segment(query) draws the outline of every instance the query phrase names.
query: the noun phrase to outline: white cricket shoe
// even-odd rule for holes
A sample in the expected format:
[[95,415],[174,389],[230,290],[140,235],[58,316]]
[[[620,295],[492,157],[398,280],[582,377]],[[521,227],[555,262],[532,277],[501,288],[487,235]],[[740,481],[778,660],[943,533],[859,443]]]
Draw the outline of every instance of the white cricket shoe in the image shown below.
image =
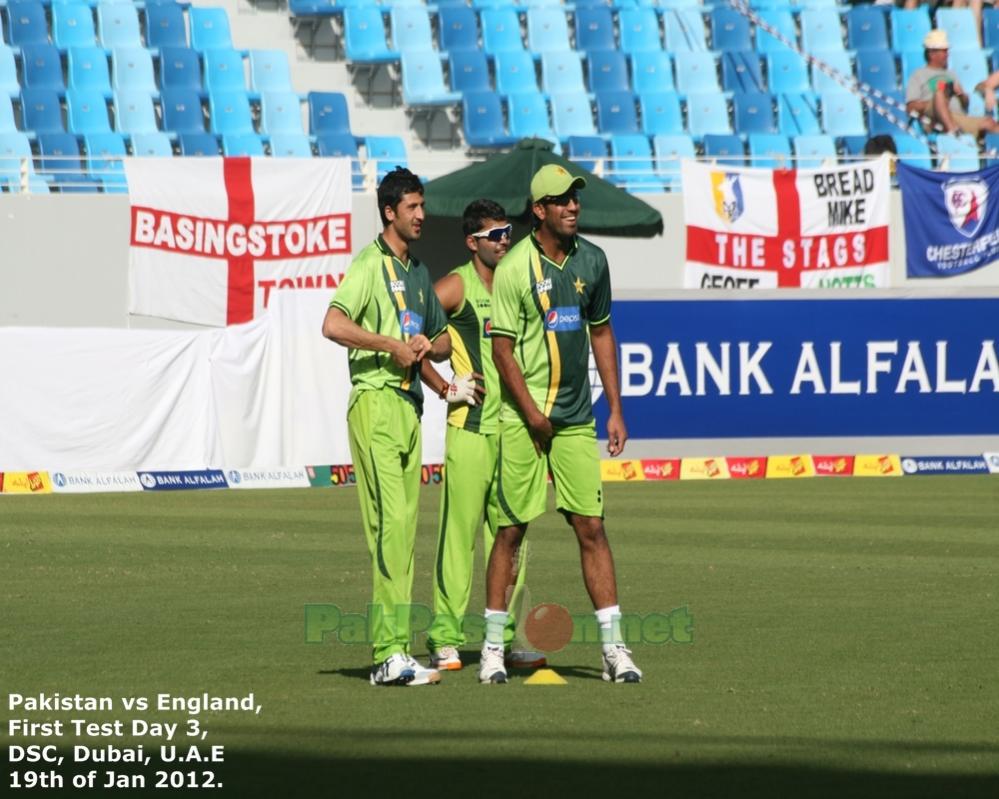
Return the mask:
[[415,659],[397,652],[372,669],[370,679],[371,685],[393,686],[412,686],[430,684],[439,682],[440,676],[436,670],[423,667]]
[[603,651],[603,680],[618,683],[639,683],[642,679],[642,673],[630,658],[631,651],[622,644],[618,644],[613,646],[605,647]]
[[419,663],[415,658],[407,655],[406,658],[409,665],[414,670],[414,678],[406,685],[414,686],[434,684],[438,684],[441,679],[440,673],[437,669],[432,667],[428,668]]
[[480,662],[479,679],[481,684],[501,684],[507,682],[507,675],[504,663],[504,650],[502,646],[492,646],[485,644],[482,650]]
[[516,669],[533,669],[542,668],[547,665],[547,660],[545,655],[541,652],[526,650],[513,650],[505,654],[505,664],[507,668]]
[[432,652],[430,659],[430,667],[440,670],[461,670],[462,666],[460,655],[456,647],[452,646],[442,646]]

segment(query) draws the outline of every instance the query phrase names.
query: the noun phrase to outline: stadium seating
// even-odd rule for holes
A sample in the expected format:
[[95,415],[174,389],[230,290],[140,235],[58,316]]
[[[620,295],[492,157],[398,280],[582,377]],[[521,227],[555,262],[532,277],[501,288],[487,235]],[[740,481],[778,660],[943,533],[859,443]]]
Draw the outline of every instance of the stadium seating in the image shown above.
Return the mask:
[[932,27],[927,7],[923,5],[915,9],[909,10],[895,8],[891,10],[890,15],[893,50],[897,53],[917,51],[921,53],[923,48],[923,39]]
[[671,90],[675,88],[674,78],[670,56],[661,50],[637,52],[631,56],[632,74],[632,89],[639,94],[650,91],[660,91]]
[[131,135],[145,135],[158,133],[156,114],[151,95],[141,90],[129,89],[120,89],[115,92],[114,101],[115,130],[120,133]]
[[65,90],[62,67],[59,52],[53,45],[36,43],[22,46],[22,61],[23,85],[27,88],[52,90],[61,93]]
[[606,7],[582,8],[577,7],[575,15],[575,35],[576,49],[584,51],[615,51],[616,47],[613,18],[610,9]]
[[365,140],[365,148],[368,159],[376,162],[377,178],[379,182],[386,174],[397,166],[408,167],[408,161],[404,144],[400,138],[392,136],[367,136]]
[[439,15],[440,50],[454,55],[457,51],[467,51],[478,52],[478,17],[472,9],[462,6],[455,7],[441,7]]
[[462,102],[462,116],[464,137],[469,146],[479,148],[488,148],[508,146],[516,140],[506,132],[501,101],[498,94],[487,91],[485,92],[469,92],[464,95]]
[[249,68],[251,93],[258,94],[269,91],[293,91],[293,86],[290,67],[286,52],[279,50],[270,50],[256,49],[249,52]]
[[616,135],[639,133],[638,120],[634,97],[629,91],[609,91],[596,94],[597,123],[600,133]]
[[66,2],[55,4],[52,8],[52,40],[57,47],[64,52],[73,47],[92,47],[96,42],[96,35],[92,13],[90,7],[85,3]]
[[720,92],[716,63],[712,54],[705,52],[680,52],[675,54],[676,66],[676,88],[682,94]]
[[650,141],[646,136],[636,135],[617,135],[611,137],[611,159],[609,176],[612,181],[633,191],[646,192],[658,192],[662,190],[662,184],[655,172],[653,165],[653,155]]
[[0,44],[0,96],[6,96],[10,99],[16,98],[20,92],[20,83],[18,77],[15,58],[13,50],[4,44]]
[[[362,64],[374,64],[393,63],[399,60],[399,53],[390,49],[386,42],[383,18],[379,8],[372,6],[346,8],[343,15],[344,41],[344,52],[349,60]],[[192,28],[192,46],[194,46],[193,26]]]
[[741,138],[733,134],[708,134],[703,138],[704,156],[716,160],[719,164],[736,165],[741,166],[745,164],[745,149]]
[[761,69],[759,56],[755,52],[749,51],[739,51],[735,52],[726,52],[721,55],[722,88],[726,91],[735,92],[764,91],[766,86]]
[[938,168],[950,172],[971,172],[980,169],[977,143],[973,137],[966,134],[960,135],[938,135],[935,141],[939,160]]
[[811,94],[785,93],[778,95],[778,128],[780,132],[789,136],[821,134],[821,127],[818,117],[817,103]]
[[879,9],[872,6],[853,6],[846,16],[847,32],[847,43],[849,48],[860,51],[884,51],[889,49],[889,44],[887,32],[886,15]]
[[431,51],[410,51],[401,52],[402,94],[404,102],[411,106],[427,106],[454,105],[462,99],[460,93],[450,91],[445,84],[441,62],[438,53]]
[[192,6],[189,10],[190,44],[192,48],[202,52],[218,48],[232,49],[233,45],[228,18],[224,8],[209,8]]
[[181,134],[179,138],[181,154],[187,156],[216,156],[220,153],[218,140],[215,135],[206,133],[202,130],[202,132],[191,132]]
[[483,47],[487,55],[494,56],[500,52],[519,51],[524,49],[521,37],[520,21],[515,11],[509,8],[495,8],[482,11],[480,18]]
[[781,134],[767,133],[751,133],[748,137],[748,146],[751,166],[765,168],[781,168],[786,169],[792,167],[790,143],[787,138]]
[[585,169],[592,172],[598,170],[603,171],[603,163],[607,156],[607,143],[604,138],[597,136],[570,136],[567,141],[566,152],[567,157]]
[[828,162],[835,163],[837,156],[835,141],[832,137],[824,135],[803,135],[794,137],[792,141],[795,159],[795,166],[802,169],[817,168]]
[[725,98],[718,92],[692,95],[687,97],[688,126],[689,133],[696,139],[712,134],[732,134],[732,128]]
[[491,91],[491,85],[489,67],[485,56],[482,52],[475,50],[459,50],[451,52],[449,59],[450,86],[454,92],[484,91]]
[[131,148],[133,156],[142,157],[170,157],[174,155],[173,147],[167,134],[157,132],[148,134],[132,134],[131,139]]
[[422,6],[397,6],[392,8],[390,14],[393,46],[399,53],[433,50],[433,37],[429,14],[426,8]]
[[587,61],[587,71],[589,90],[594,93],[604,91],[631,91],[627,62],[622,52],[615,50],[593,51],[588,54]]
[[146,43],[149,48],[159,50],[165,47],[180,47],[184,48],[188,47],[187,27],[181,7],[175,3],[165,3],[161,4],[147,4],[145,11],[146,23]]
[[111,62],[112,85],[115,90],[121,89],[139,91],[154,95],[159,94],[155,79],[152,57],[149,51],[141,48],[117,48],[113,51]]
[[553,127],[560,140],[564,141],[571,136],[587,136],[594,135],[596,131],[593,121],[592,110],[588,97],[584,92],[574,92],[570,93],[559,94],[551,96]]
[[741,52],[753,49],[750,26],[747,18],[731,7],[717,6],[711,11],[712,45],[713,49],[725,53]]
[[681,166],[680,162],[684,159],[694,159],[696,154],[694,143],[690,136],[681,135],[658,135],[654,137],[653,142],[656,169],[657,173],[665,188],[670,191],[679,191],[681,187]]
[[733,108],[735,116],[735,126],[737,131],[744,134],[773,133],[777,131],[773,108],[773,99],[771,95],[758,92],[736,93],[733,98]]
[[551,141],[556,141],[556,136],[552,130],[549,119],[547,103],[543,95],[537,92],[527,92],[509,96],[508,101],[510,135],[516,140],[534,137],[541,138]]
[[642,122],[642,129],[645,134],[650,136],[669,135],[676,135],[684,133],[683,119],[679,95],[674,92],[651,92],[640,95],[639,100]]

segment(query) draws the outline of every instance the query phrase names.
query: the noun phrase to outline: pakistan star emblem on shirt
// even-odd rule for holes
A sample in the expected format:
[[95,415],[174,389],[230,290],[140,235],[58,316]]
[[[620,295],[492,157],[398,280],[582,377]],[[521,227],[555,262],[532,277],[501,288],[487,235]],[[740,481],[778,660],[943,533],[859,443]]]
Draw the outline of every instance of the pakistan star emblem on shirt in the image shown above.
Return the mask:
[[583,290],[586,284],[578,276],[574,282],[574,286],[578,294],[583,295]]

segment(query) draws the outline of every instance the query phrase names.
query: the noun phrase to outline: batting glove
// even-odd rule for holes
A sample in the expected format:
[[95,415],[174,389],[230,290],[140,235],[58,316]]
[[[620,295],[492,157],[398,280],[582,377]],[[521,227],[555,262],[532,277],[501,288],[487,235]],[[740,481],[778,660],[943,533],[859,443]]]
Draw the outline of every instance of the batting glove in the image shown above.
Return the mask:
[[453,381],[447,387],[442,397],[450,404],[465,403],[472,406],[477,405],[478,401],[476,394],[476,382],[470,373],[461,377],[455,377]]

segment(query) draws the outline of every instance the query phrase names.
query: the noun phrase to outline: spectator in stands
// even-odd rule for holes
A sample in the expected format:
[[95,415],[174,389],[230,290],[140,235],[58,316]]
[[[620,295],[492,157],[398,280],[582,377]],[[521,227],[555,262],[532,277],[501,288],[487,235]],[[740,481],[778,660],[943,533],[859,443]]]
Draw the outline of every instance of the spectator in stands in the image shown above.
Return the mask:
[[882,134],[870,138],[865,144],[863,152],[865,156],[879,156],[884,153],[897,154],[897,148],[892,135]]
[[[914,71],[910,77],[906,91],[906,109],[909,114],[918,113],[938,124],[948,133],[968,133],[978,137],[986,133],[999,132],[999,122],[988,116],[969,116],[967,112],[969,100],[955,73],[947,68],[949,47],[946,30],[935,29],[930,31],[924,38],[926,65]],[[986,108],[990,110],[995,107],[995,91],[999,83],[999,70],[975,86],[974,90],[982,94],[985,99]]]

